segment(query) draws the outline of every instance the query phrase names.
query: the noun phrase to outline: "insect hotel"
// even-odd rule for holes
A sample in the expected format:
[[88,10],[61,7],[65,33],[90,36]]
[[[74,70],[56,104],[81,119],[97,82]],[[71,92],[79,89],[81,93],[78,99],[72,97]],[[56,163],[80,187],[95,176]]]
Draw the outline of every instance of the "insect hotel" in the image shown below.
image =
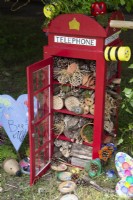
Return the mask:
[[[60,158],[75,166],[83,167],[88,160],[92,159],[99,158],[99,152],[105,138],[109,135],[116,136],[117,132],[118,114],[117,110],[119,102],[119,82],[121,75],[121,61],[128,61],[131,53],[129,47],[122,46],[122,42],[119,36],[121,31],[120,28],[114,28],[109,25],[112,20],[124,20],[122,12],[113,12],[109,19],[108,26],[104,27],[97,22],[94,18],[81,14],[63,14],[58,16],[50,22],[49,26],[44,31],[48,36],[48,45],[44,47],[44,60],[38,62],[31,65],[27,68],[29,108],[29,127],[30,149],[30,183],[31,185],[50,168],[52,158]],[[34,98],[37,98],[37,107],[35,112],[34,103]]]

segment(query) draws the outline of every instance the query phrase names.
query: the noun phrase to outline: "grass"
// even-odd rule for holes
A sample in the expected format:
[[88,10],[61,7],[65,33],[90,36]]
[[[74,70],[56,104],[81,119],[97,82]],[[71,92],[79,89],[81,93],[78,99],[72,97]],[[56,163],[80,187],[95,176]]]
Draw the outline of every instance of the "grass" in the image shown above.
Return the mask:
[[[0,75],[0,94],[8,94],[15,98],[17,98],[20,94],[27,93],[26,70],[26,66],[27,66],[43,58],[42,51],[42,47],[47,43],[47,39],[45,35],[41,30],[41,27],[43,22],[42,18],[30,17],[0,15]],[[30,187],[29,184],[29,175],[24,175],[21,177],[11,176],[4,172],[2,168],[0,168],[0,180],[1,178],[0,187],[4,190],[0,194],[0,199],[3,200],[53,200],[60,199],[61,195],[58,189],[59,182],[56,177],[56,174],[50,171],[37,182],[34,186]],[[119,200],[120,198],[116,195],[103,192],[99,192],[92,187],[88,185],[86,186],[80,186],[76,189],[76,193],[80,200]],[[103,174],[95,180],[99,185],[113,189],[115,188],[116,183],[118,179],[113,180],[108,178]],[[131,72],[127,67],[127,63],[123,64],[122,79],[122,90],[128,83],[128,79],[132,76]],[[122,127],[126,125],[131,118],[129,115],[121,111],[119,118],[119,126]],[[125,44],[131,46],[131,38],[124,35],[129,34],[125,32],[122,37],[124,38]],[[112,159],[112,163],[109,164],[108,168],[114,168],[114,162]]]
[[[55,173],[51,172],[51,171],[40,179],[36,184],[31,187],[29,185],[29,177],[28,175],[24,175],[21,177],[11,176],[1,170],[1,172],[0,170],[2,180],[1,187],[2,187],[4,192],[2,193],[1,194],[1,200],[12,200],[10,199],[17,200],[58,200],[62,197],[61,196],[60,192],[58,191],[58,187],[60,183],[57,179]],[[89,185],[85,186],[79,185],[81,186],[78,186],[75,192],[80,200],[107,200],[111,199],[112,200],[116,200],[121,199],[116,195],[103,192],[99,192]],[[103,183],[101,184],[103,187],[107,187],[107,184],[110,184],[110,186],[114,187],[114,180],[110,180],[106,177],[105,176],[101,176],[98,181]]]
[[0,92],[1,94],[5,93],[14,96],[12,97],[17,97],[21,93],[26,93],[27,89],[26,82],[26,66],[27,66],[39,60],[43,59],[42,50],[43,46],[46,42],[45,34],[41,31],[41,27],[42,23],[38,18],[19,17],[11,16],[1,16],[0,19],[1,30],[0,31],[0,80]]

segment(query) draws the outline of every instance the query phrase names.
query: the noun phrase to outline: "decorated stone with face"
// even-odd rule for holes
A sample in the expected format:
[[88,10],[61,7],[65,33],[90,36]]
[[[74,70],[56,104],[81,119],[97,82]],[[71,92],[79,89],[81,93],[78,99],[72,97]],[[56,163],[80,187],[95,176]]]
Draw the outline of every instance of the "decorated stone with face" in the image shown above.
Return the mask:
[[96,2],[92,4],[91,9],[91,15],[94,16],[95,16],[106,13],[106,4],[103,2]]

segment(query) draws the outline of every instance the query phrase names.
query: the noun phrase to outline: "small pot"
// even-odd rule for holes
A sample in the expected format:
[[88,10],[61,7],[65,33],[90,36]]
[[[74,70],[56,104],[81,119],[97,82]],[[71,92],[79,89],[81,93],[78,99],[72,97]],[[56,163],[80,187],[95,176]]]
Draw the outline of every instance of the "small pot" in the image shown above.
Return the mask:
[[87,127],[87,126],[91,126],[92,128],[92,123],[88,123],[84,125],[81,130],[80,133],[82,140],[86,142],[92,142],[93,132],[93,130],[91,134],[91,131],[90,133],[88,129],[88,138],[84,133],[84,132]]

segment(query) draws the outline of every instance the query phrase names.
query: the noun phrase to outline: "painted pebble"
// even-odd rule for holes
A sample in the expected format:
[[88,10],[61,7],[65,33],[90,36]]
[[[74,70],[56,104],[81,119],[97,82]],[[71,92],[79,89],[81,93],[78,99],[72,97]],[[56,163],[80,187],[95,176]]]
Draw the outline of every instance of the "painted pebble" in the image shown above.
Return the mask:
[[71,180],[72,173],[70,172],[59,172],[57,175],[58,179],[62,181],[67,181]]
[[62,196],[60,200],[78,200],[78,197],[76,195],[72,194],[67,194],[63,196]]
[[64,181],[66,182],[62,182],[59,186],[59,188],[58,188],[61,193],[65,194],[71,192],[73,192],[76,188],[76,184],[72,181]]
[[51,165],[51,169],[55,171],[61,171],[59,172],[64,171],[67,169],[67,166],[64,164],[61,164],[57,166],[55,165]]

